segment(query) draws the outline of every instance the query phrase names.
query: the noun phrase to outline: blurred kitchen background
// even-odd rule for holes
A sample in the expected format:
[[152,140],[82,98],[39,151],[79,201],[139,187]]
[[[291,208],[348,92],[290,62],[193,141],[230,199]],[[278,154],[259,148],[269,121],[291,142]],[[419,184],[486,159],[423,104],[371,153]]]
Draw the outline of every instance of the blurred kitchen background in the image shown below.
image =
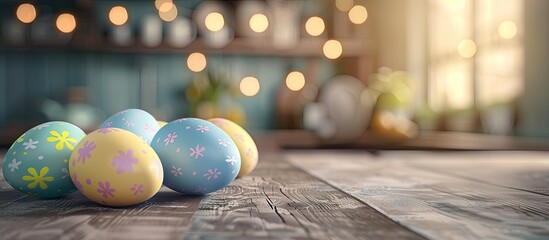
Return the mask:
[[203,118],[222,117],[233,120],[252,132],[282,138],[285,143],[299,147],[364,144],[374,146],[392,146],[423,138],[431,138],[423,145],[438,144],[438,139],[462,141],[458,136],[470,136],[474,139],[495,135],[506,138],[549,137],[549,32],[545,25],[549,22],[549,1],[539,0],[262,0],[226,1],[176,0],[76,0],[36,1],[2,0],[0,4],[0,144],[8,146],[24,131],[44,121],[59,120],[71,122],[88,131],[93,130],[108,116],[126,108],[141,108],[151,113],[159,120],[167,121],[190,116]]

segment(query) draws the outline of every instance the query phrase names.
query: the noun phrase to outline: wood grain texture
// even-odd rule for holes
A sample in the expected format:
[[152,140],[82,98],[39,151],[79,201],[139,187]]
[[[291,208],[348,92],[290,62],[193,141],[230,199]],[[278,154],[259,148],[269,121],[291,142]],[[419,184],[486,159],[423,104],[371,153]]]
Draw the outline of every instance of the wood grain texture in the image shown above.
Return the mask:
[[422,239],[422,237],[402,227],[368,206],[348,195],[288,164],[281,157],[270,161],[263,161],[258,168],[249,176],[238,179],[228,187],[209,196],[201,204],[194,217],[185,239],[348,239]]
[[[507,151],[505,152],[497,152],[496,154],[464,152],[450,154],[437,152],[426,152],[420,155],[412,154],[407,156],[407,160],[413,160],[412,164],[416,167],[444,173],[455,177],[473,181],[479,181],[488,184],[520,190],[543,195],[549,196],[549,153],[545,152],[523,152]],[[393,156],[389,152],[385,156]],[[444,158],[444,162],[439,160]]]
[[[549,186],[533,183],[531,179],[540,179],[549,176],[549,169],[546,161],[521,161],[529,157],[528,151],[512,157],[507,153],[494,152],[486,153],[469,153],[465,155],[454,153],[440,154],[432,157],[432,153],[418,152],[383,152],[377,156],[354,152],[340,152],[318,151],[316,153],[308,152],[286,154],[292,164],[301,168],[367,203],[401,224],[432,239],[549,239],[549,197],[543,194]],[[549,159],[549,155],[545,153],[540,158]],[[526,179],[520,176],[531,176]]]
[[1,192],[0,219],[0,239],[129,239],[180,239],[189,226],[192,215],[198,207],[201,197],[186,197],[167,189],[163,189],[155,197],[137,206],[121,208],[113,208],[103,207],[91,202],[77,192],[62,199],[54,200],[44,200],[26,196],[12,190]]
[[136,206],[121,208],[103,207],[91,202],[78,193],[72,194],[65,198],[56,200],[43,200],[27,196],[15,191],[4,182],[0,174],[0,239],[189,239],[384,239],[423,239],[423,237],[405,228],[358,200],[290,165],[282,158],[274,156],[265,156],[256,170],[249,176],[238,179],[224,189],[204,197],[187,197],[165,188],[149,201]]

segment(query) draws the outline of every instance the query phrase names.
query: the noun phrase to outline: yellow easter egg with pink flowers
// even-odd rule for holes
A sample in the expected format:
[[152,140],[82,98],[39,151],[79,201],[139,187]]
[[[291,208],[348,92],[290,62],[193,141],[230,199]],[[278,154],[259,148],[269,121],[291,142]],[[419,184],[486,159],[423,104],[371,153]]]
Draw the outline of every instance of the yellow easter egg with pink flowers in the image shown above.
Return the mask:
[[159,191],[162,185],[163,177],[163,170],[159,158],[153,149],[141,138],[129,131],[116,128],[102,128],[89,134],[80,141],[73,152],[69,161],[69,170],[71,178],[78,191],[92,201],[107,206],[128,206],[138,204],[149,199]]
[[240,153],[241,159],[241,166],[237,177],[241,177],[246,175],[253,171],[257,165],[258,161],[258,150],[256,145],[254,141],[250,135],[247,131],[237,124],[229,120],[221,118],[214,118],[208,120],[222,129],[229,135],[236,145]]

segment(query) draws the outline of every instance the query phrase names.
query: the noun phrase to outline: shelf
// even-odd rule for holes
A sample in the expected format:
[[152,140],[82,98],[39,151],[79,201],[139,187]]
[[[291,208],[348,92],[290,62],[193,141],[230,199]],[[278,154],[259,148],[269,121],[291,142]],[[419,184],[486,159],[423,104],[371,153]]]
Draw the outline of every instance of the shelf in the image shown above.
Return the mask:
[[311,132],[304,130],[277,130],[275,131],[266,131],[254,134],[258,141],[273,141],[271,148],[276,147],[286,149],[358,149],[381,150],[449,150],[453,151],[457,150],[462,151],[509,150],[522,151],[549,151],[549,140],[541,138],[528,138],[512,136],[503,136],[461,132],[421,132],[415,139],[403,140],[392,139],[387,136],[381,135],[372,131],[368,131],[354,141],[343,143],[336,143],[321,139]]
[[[298,42],[296,46],[290,49],[277,49],[268,39],[236,38],[223,48],[213,48],[208,46],[206,42],[200,39],[195,40],[187,46],[182,48],[173,47],[166,43],[163,43],[156,47],[148,47],[137,41],[133,44],[129,46],[119,46],[106,42],[96,42],[92,43],[81,41],[72,41],[66,45],[49,45],[27,44],[23,46],[7,45],[1,45],[0,49],[7,50],[61,50],[84,51],[112,52],[119,53],[180,53],[201,52],[213,54],[253,55],[258,56],[291,57],[323,57],[322,49],[325,39],[315,38],[305,38]],[[367,44],[364,40],[356,39],[342,39],[343,52],[342,57],[357,57],[364,56],[368,51]]]

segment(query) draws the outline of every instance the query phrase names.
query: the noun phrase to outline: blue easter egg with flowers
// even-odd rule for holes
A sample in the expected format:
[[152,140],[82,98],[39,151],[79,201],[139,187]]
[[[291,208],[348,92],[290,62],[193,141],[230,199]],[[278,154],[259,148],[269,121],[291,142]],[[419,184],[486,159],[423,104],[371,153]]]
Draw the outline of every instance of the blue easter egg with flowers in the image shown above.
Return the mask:
[[230,184],[237,177],[241,163],[240,154],[236,145],[227,133],[214,124],[205,120],[194,118],[183,118],[170,122],[159,130],[154,137],[150,146],[155,150],[161,161],[164,171],[164,185],[173,190],[184,194],[193,195],[201,195],[213,192],[221,189]]
[[19,137],[7,151],[3,161],[2,169],[5,180],[15,189],[29,195],[44,198],[60,198],[77,190],[69,175],[69,170],[68,161],[77,144],[85,137],[85,133],[79,128],[71,123],[58,121],[54,121],[39,125],[29,130]]
[[99,128],[118,128],[126,130],[131,132],[138,136],[149,144],[150,144],[154,136],[159,129],[159,126],[156,120],[152,115],[145,111],[140,109],[126,109],[115,114],[110,117],[101,124]]

